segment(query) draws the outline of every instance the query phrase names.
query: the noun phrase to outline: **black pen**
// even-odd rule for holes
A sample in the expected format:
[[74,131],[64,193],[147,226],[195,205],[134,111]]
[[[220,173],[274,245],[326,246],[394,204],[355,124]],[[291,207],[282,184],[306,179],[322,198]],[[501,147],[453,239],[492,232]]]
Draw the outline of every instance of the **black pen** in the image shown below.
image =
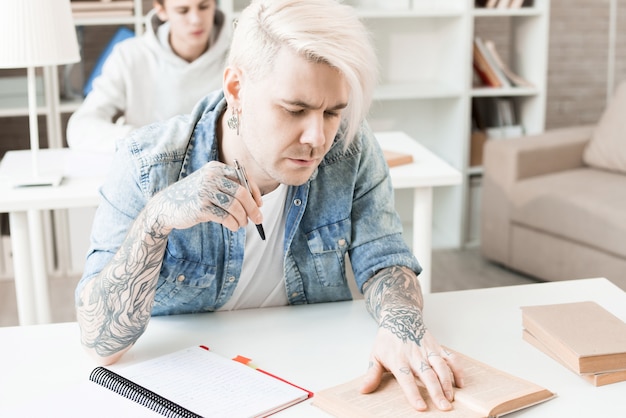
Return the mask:
[[[250,187],[245,169],[236,159],[234,161],[235,167],[240,184],[245,187],[252,196],[252,192]],[[255,224],[260,236],[262,240],[266,240],[264,230],[262,224]]]

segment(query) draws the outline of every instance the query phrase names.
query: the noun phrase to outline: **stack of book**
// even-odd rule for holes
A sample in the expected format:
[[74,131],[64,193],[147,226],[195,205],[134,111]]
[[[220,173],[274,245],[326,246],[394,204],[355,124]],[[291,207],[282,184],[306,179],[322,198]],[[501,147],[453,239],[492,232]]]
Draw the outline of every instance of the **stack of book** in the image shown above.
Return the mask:
[[121,17],[128,17],[133,15],[133,8],[134,10],[133,0],[72,0],[71,3],[73,18],[98,18]]
[[566,367],[596,386],[600,386],[626,380],[626,323],[596,303],[587,301],[583,302],[522,307],[523,339]]

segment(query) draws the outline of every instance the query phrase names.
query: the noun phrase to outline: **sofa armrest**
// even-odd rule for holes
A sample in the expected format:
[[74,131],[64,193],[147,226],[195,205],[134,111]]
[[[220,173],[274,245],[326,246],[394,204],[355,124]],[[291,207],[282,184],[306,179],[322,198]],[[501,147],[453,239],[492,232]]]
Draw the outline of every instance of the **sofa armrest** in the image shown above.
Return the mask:
[[575,168],[583,166],[583,152],[594,131],[593,125],[556,129],[539,134],[512,139],[487,141],[484,150],[481,213],[481,252],[487,259],[509,265],[511,260],[511,244],[510,240],[512,207],[511,191],[516,183],[523,179]]
[[503,182],[510,185],[522,179],[554,172],[583,167],[583,152],[593,133],[595,125],[587,125],[570,128],[565,128],[550,130],[540,134],[504,140],[489,140],[485,146],[483,167],[485,176],[491,176],[499,182]]

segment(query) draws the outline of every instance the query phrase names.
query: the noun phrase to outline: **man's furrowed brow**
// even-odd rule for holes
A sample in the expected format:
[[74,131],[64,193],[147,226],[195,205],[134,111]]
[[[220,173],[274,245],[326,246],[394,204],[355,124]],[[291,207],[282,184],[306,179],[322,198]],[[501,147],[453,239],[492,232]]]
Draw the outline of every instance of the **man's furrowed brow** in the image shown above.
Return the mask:
[[[284,100],[285,103],[293,106],[300,107],[305,109],[309,109],[316,110],[321,108],[321,105],[316,105],[299,100]],[[335,111],[347,108],[347,103],[341,102],[325,110],[331,111]]]

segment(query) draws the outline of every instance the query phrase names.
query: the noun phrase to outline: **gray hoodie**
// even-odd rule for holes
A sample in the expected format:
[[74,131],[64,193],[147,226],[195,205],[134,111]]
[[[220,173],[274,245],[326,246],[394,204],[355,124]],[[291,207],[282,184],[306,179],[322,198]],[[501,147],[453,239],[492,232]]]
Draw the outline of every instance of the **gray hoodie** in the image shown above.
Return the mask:
[[[169,23],[160,21],[153,9],[146,17],[148,30],[142,35],[117,43],[103,66],[101,75],[94,80],[93,88],[80,107],[71,117],[68,123],[67,138],[70,148],[103,152],[114,152],[116,141],[137,128],[179,114],[190,113],[196,103],[209,92],[221,88],[223,72],[231,39],[230,25],[222,11],[217,10],[210,48],[202,55],[191,63],[186,61],[175,54],[168,43]],[[117,123],[112,121],[119,115],[123,116]]]

